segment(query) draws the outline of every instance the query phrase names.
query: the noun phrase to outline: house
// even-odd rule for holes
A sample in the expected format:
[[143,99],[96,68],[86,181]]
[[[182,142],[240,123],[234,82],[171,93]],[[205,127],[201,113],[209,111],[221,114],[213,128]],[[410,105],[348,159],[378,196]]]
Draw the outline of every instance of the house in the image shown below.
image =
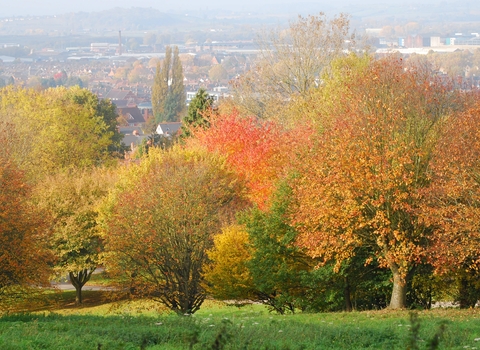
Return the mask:
[[137,96],[131,91],[129,90],[112,89],[103,97],[110,99],[113,103],[113,101],[122,100],[127,100],[127,101],[136,103]]
[[156,133],[164,137],[170,137],[174,136],[178,133],[181,128],[182,124],[181,122],[167,122],[158,124],[156,129]]
[[136,104],[131,100],[125,100],[121,99],[123,100],[111,100],[111,102],[118,108],[116,109],[123,108],[131,108],[136,107]]
[[122,108],[117,108],[117,112],[119,116],[122,116],[128,124],[130,126],[136,126],[141,127],[145,124],[145,120],[144,116],[141,111],[138,107],[126,107]]
[[146,102],[139,103],[137,107],[142,111],[142,114],[146,109],[148,112],[149,113],[153,113],[153,107],[151,102],[149,101],[144,101]]
[[145,135],[140,127],[136,127],[131,126],[127,127],[119,127],[119,131],[123,136],[122,142],[125,146],[129,147],[131,151],[133,151],[145,141],[143,140],[148,138],[148,135]]

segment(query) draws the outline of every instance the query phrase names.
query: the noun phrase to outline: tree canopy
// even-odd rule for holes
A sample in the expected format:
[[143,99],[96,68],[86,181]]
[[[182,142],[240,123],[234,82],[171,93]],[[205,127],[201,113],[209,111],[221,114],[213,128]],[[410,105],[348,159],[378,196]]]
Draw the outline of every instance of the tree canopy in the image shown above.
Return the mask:
[[66,88],[62,87],[40,91],[13,87],[1,89],[0,94],[0,127],[9,128],[8,141],[12,146],[12,155],[21,168],[25,170],[28,178],[37,177],[42,174],[49,174],[72,166],[81,167],[89,167],[110,162],[119,154],[120,148],[121,136],[116,128],[116,115],[115,108],[109,101],[99,101],[95,95],[87,90],[78,87]]
[[319,87],[321,75],[334,59],[343,55],[345,51],[355,46],[354,36],[350,33],[348,16],[344,14],[329,19],[323,12],[316,15],[300,16],[285,29],[281,28],[268,32],[258,40],[259,54],[254,67],[236,81],[234,85],[235,102],[242,114],[255,115],[266,119],[286,117],[284,109],[293,95],[305,95],[309,89]]
[[109,233],[105,238],[110,265],[118,271],[126,274],[131,283],[131,289],[142,295],[148,295],[158,300],[179,314],[194,313],[200,308],[206,296],[203,284],[203,267],[208,258],[206,251],[212,247],[214,234],[219,233],[222,226],[232,221],[235,210],[243,203],[240,184],[221,159],[202,151],[183,150],[178,147],[174,147],[166,151],[155,149],[151,150],[138,169],[130,169],[127,175],[135,177],[135,182],[119,188],[109,215],[108,224]]
[[301,233],[298,243],[307,248],[313,257],[340,262],[353,256],[357,247],[373,247],[372,254],[366,261],[366,265],[374,258],[391,270],[394,282],[390,308],[405,308],[406,282],[413,273],[416,265],[425,259],[432,240],[433,228],[420,219],[420,211],[424,198],[423,191],[430,183],[429,171],[431,158],[448,116],[455,110],[454,94],[450,94],[446,85],[428,72],[412,67],[406,68],[401,59],[390,57],[371,62],[366,68],[353,73],[346,65],[343,69],[352,75],[346,84],[342,79],[342,87],[332,96],[334,109],[326,115],[327,127],[313,151],[303,161],[301,175],[295,189],[298,207],[292,218]]
[[200,88],[197,92],[195,96],[190,102],[187,115],[183,119],[182,131],[182,135],[186,137],[191,136],[192,130],[199,127],[206,128],[210,127],[209,116],[213,110],[214,99],[208,93],[204,88]]
[[46,214],[49,236],[48,242],[51,249],[56,256],[55,272],[58,278],[68,274],[77,292],[76,299],[77,304],[82,304],[82,287],[90,279],[91,275],[100,264],[100,256],[103,251],[103,242],[99,225],[98,212],[97,206],[107,194],[110,187],[114,185],[114,178],[109,171],[102,169],[87,170],[83,169],[73,169],[68,172],[63,172],[43,178],[42,185],[36,187],[34,195],[36,205]]

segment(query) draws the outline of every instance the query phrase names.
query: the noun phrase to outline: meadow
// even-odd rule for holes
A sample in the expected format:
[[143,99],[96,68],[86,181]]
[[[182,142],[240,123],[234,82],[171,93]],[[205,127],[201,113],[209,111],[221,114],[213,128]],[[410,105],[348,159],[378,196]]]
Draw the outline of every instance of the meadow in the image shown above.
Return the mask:
[[41,307],[35,312],[11,312],[0,317],[0,349],[203,349],[475,349],[480,348],[480,309],[461,310],[450,308],[425,311],[356,311],[349,313],[329,313],[281,315],[270,313],[263,305],[251,304],[240,307],[228,305],[222,302],[206,301],[201,310],[191,316],[177,316],[164,309],[157,303],[143,300],[120,300],[107,302],[108,292],[86,291],[83,307],[74,307],[74,292],[68,291],[52,295],[52,304]]

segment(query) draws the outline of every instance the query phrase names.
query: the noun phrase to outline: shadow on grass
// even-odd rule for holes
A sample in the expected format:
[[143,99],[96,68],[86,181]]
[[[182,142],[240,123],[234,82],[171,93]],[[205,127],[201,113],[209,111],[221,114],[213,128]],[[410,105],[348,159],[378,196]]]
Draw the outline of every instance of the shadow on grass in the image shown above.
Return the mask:
[[48,311],[53,312],[73,310],[84,310],[101,306],[110,303],[124,301],[129,299],[125,293],[121,293],[101,290],[97,291],[86,290],[82,292],[83,301],[81,305],[76,305],[75,300],[75,291],[69,290],[50,289],[43,291],[37,295],[33,296],[27,296],[21,301],[10,306],[8,311],[9,313],[22,312],[35,312]]

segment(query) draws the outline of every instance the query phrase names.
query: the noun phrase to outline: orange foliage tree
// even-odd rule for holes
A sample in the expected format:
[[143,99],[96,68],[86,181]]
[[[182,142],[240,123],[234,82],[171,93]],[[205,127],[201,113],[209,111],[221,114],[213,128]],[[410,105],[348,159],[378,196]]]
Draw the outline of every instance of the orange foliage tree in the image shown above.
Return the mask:
[[210,151],[215,151],[226,157],[227,161],[238,175],[246,182],[249,199],[261,208],[265,208],[278,180],[287,173],[293,164],[293,160],[303,147],[309,144],[309,139],[314,131],[306,126],[302,126],[295,129],[285,130],[277,123],[270,121],[261,121],[254,117],[241,117],[236,111],[230,114],[211,116],[209,129],[198,128],[194,132],[194,140],[187,140],[191,143],[199,143]]
[[439,272],[453,272],[459,276],[459,295],[460,307],[474,307],[480,296],[480,286],[478,282],[478,271],[480,267],[480,120],[480,103],[477,103],[474,107],[449,119],[444,133],[435,152],[431,167],[432,171],[432,184],[426,193],[427,199],[423,216],[426,223],[435,227],[436,232],[434,244],[430,257],[432,265],[436,267]]
[[[32,290],[36,287],[49,285],[50,267],[51,255],[46,248],[46,240],[44,236],[44,224],[41,218],[41,214],[28,202],[30,191],[24,180],[23,174],[9,158],[9,152],[4,148],[0,154],[0,301],[9,300],[13,297],[25,298],[25,290]],[[3,141],[2,135],[0,135],[0,141]]]
[[325,94],[336,92],[326,97],[331,101],[331,109],[323,109],[321,117],[328,121],[315,149],[303,161],[301,175],[295,185],[294,192],[299,206],[291,218],[300,232],[298,244],[308,249],[310,255],[339,264],[353,255],[361,246],[370,252],[366,260],[366,264],[375,259],[382,265],[390,269],[393,279],[393,288],[390,303],[390,308],[402,308],[406,306],[407,280],[413,275],[416,265],[424,260],[432,237],[432,228],[419,219],[420,205],[423,200],[423,189],[429,186],[429,163],[446,117],[453,106],[457,106],[445,83],[434,78],[428,71],[405,66],[401,59],[393,57],[372,61],[366,65],[351,65],[352,57],[348,57],[327,80],[321,98],[325,100]]

